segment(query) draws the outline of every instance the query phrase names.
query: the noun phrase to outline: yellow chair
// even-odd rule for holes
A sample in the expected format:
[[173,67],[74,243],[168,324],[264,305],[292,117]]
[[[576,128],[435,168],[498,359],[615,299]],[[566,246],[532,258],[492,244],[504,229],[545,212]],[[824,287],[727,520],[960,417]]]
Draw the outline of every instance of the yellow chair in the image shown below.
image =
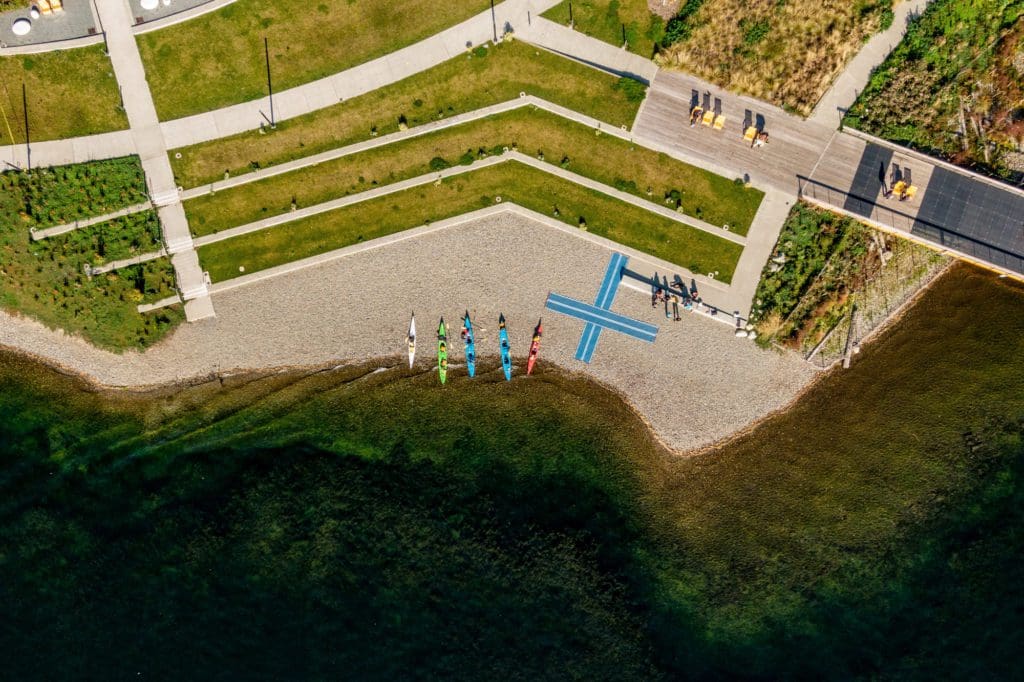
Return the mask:
[[906,188],[905,193],[905,199],[912,199],[916,194],[917,190],[916,186],[911,185]]
[[757,134],[757,128],[753,126],[748,126],[744,134],[744,140],[752,144]]
[[714,126],[713,126],[715,130],[722,130],[724,126],[726,119],[725,114],[720,114],[714,118],[714,122]]
[[715,116],[714,112],[709,110],[704,113],[702,121],[703,125],[707,126],[711,126],[714,120]]

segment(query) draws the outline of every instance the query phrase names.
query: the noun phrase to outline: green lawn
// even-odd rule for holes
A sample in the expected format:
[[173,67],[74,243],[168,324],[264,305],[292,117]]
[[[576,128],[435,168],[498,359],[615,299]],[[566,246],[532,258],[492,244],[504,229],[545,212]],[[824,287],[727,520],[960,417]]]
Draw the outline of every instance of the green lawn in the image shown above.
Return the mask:
[[609,135],[596,135],[594,130],[533,107],[503,114],[269,178],[190,200],[185,205],[191,227],[196,235],[208,234],[290,211],[293,203],[300,208],[463,163],[513,148],[530,155],[543,156],[545,161],[662,205],[678,206],[685,212],[716,225],[729,224],[732,231],[745,236],[764,193]]
[[660,17],[650,12],[646,0],[565,0],[543,14],[544,18],[563,24],[569,24],[569,7],[571,3],[574,28],[587,35],[616,46],[627,44],[629,50],[645,57],[651,57],[664,34],[665,23]]
[[619,79],[564,58],[516,41],[474,51],[394,84],[331,107],[280,123],[276,130],[264,135],[254,131],[175,150],[170,159],[179,185],[192,187],[224,178],[225,171],[234,174],[291,160],[398,130],[402,124],[410,127],[517,98],[523,91],[616,126],[631,126],[642,98],[631,80],[624,88]]
[[458,0],[440,3],[433,0],[365,0],[327,1],[301,6],[290,0],[239,0],[221,9],[172,27],[139,35],[138,42],[160,119],[169,120],[267,96],[264,38],[269,40],[271,70],[274,89],[279,91],[322,78],[415,43],[490,8],[488,0]]
[[177,308],[140,316],[135,307],[140,303],[158,300],[174,293],[174,271],[167,257],[92,278],[86,277],[82,268],[158,250],[162,242],[155,212],[138,213],[36,242],[31,241],[29,227],[45,227],[103,214],[137,202],[145,197],[145,184],[137,156],[22,172],[0,173],[0,264],[4,277],[0,279],[0,303],[5,309],[35,317],[46,325],[79,334],[100,347],[116,350],[147,346],[164,337],[183,317]]
[[588,231],[700,273],[716,271],[718,280],[729,282],[743,247],[643,210],[521,164],[511,162],[445,179],[441,184],[415,188],[276,227],[210,244],[199,249],[200,261],[215,282],[241,275],[240,268],[249,273],[461,214],[495,204],[495,197],[553,216],[575,227],[584,219]]
[[31,141],[38,141],[95,134],[128,128],[127,119],[121,107],[118,87],[110,61],[104,54],[102,44],[79,49],[55,51],[31,55],[0,57],[0,145],[25,142],[24,110],[22,96],[22,83],[26,85]]

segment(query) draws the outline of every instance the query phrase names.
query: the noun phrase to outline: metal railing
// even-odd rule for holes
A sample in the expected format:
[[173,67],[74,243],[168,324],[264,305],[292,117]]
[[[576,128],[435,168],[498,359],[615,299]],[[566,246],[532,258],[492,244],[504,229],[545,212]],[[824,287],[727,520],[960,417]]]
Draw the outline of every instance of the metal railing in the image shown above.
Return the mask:
[[970,261],[1019,276],[1024,273],[1024,256],[1003,249],[945,227],[856,195],[813,179],[798,175],[798,191],[801,198],[901,234],[932,247]]

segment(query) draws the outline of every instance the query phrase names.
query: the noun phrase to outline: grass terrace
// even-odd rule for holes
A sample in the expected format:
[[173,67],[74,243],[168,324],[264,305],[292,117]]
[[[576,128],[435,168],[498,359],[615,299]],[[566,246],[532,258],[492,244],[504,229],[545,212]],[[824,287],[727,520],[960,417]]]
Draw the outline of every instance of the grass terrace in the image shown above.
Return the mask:
[[104,55],[102,44],[79,49],[55,51],[38,54],[0,57],[0,145],[25,143],[25,131],[21,84],[26,84],[31,140],[36,141],[82,136],[128,128],[127,119],[122,109],[118,87],[109,58]]
[[717,2],[684,0],[678,18],[669,21],[658,60],[666,66],[680,68],[727,88],[770,101],[804,115],[809,114],[835,77],[868,37],[893,22],[892,0],[749,0],[721,0]]
[[139,303],[155,301],[175,293],[174,271],[167,257],[90,278],[85,275],[83,268],[158,250],[162,242],[155,212],[138,213],[33,243],[29,227],[45,227],[103,214],[140,201],[145,195],[145,185],[137,157],[132,157],[36,170],[30,174],[12,171],[0,174],[0,304],[6,309],[34,317],[50,327],[81,335],[96,345],[113,350],[148,346],[166,335],[184,317],[176,307],[141,316],[135,308]]
[[287,0],[239,0],[221,9],[177,25],[137,37],[157,109],[162,120],[178,118],[265,96],[267,92],[264,37],[269,41],[271,67],[275,90],[282,90],[329,76],[429,37],[490,8],[489,0],[458,0],[450,3],[431,0],[351,0],[303,5]]
[[635,81],[619,79],[559,56],[516,41],[478,49],[406,79],[344,102],[306,115],[278,123],[277,129],[264,135],[254,131],[175,150],[170,157],[178,183],[187,188],[222,179],[227,172],[233,175],[291,160],[400,130],[401,125],[412,127],[516,98],[523,91],[615,126],[631,126],[644,95]]
[[565,0],[543,14],[544,18],[563,24],[569,24],[571,3],[574,28],[587,35],[617,46],[627,45],[629,50],[645,57],[651,57],[664,36],[665,22],[649,10],[647,0]]
[[418,187],[283,225],[209,244],[199,249],[201,263],[216,282],[249,273],[384,236],[495,204],[496,197],[530,208],[619,243],[632,247],[699,273],[718,271],[717,278],[728,283],[741,253],[742,246],[629,205],[535,169],[513,162],[448,178],[438,184]]
[[207,234],[288,212],[294,207],[305,207],[475,160],[513,149],[653,202],[669,206],[718,226],[728,224],[734,232],[745,236],[763,197],[762,192],[607,134],[596,135],[593,130],[533,106],[498,115],[272,177],[190,200],[184,205],[195,234]]

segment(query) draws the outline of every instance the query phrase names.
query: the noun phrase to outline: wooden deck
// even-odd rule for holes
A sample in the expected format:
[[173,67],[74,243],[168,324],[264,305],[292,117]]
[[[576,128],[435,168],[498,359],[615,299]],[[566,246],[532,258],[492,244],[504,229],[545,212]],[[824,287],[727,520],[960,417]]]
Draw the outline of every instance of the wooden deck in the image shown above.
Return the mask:
[[[726,177],[743,178],[758,187],[798,195],[828,207],[861,218],[942,250],[1018,276],[1024,273],[1024,193],[881,140],[874,141],[860,133],[840,132],[798,117],[763,102],[724,91],[686,74],[659,71],[632,130],[637,141]],[[694,102],[727,116],[723,131],[699,124],[691,128],[688,115]],[[895,177],[907,179],[918,189],[914,197],[904,201],[888,194]],[[769,144],[754,149],[743,137],[745,126],[751,124],[769,133]]]

